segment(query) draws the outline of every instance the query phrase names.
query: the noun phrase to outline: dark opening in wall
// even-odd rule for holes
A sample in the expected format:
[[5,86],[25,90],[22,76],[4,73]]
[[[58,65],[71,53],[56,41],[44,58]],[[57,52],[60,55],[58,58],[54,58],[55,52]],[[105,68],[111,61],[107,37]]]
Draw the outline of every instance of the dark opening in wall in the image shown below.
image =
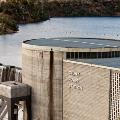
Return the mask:
[[115,56],[118,57],[119,57],[119,51],[115,51]]
[[89,53],[91,54],[91,58],[97,58],[97,53],[93,52]]
[[86,53],[87,52],[83,52],[83,58],[87,58]]
[[103,52],[102,54],[102,58],[108,58],[108,52]]
[[115,51],[112,51],[112,57],[115,57]]
[[102,56],[101,52],[98,52],[97,54],[97,58],[102,58]]
[[109,58],[120,57],[120,51],[110,51],[108,52],[67,52],[66,55],[66,59],[90,59],[103,58]]
[[80,59],[84,58],[81,56],[83,56],[81,51],[80,53],[79,51],[79,59]]
[[66,58],[69,59],[70,59],[70,52],[67,52],[66,54]]
[[79,57],[78,58],[79,54],[78,52],[75,52],[75,59],[76,59],[80,58]]
[[86,58],[91,58],[91,56],[90,52],[87,52],[86,54]]
[[71,52],[71,59],[74,59],[74,52]]
[[118,53],[120,57],[120,52],[118,52]]
[[111,58],[112,57],[111,52],[108,52],[108,58]]

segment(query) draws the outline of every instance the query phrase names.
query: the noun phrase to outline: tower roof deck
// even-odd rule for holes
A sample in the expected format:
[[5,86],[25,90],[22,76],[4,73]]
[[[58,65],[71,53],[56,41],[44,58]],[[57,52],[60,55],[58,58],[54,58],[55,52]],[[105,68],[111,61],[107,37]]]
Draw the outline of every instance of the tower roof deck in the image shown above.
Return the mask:
[[24,42],[26,44],[40,46],[58,47],[65,48],[120,48],[120,41],[118,40],[108,39],[92,38],[47,38],[49,39],[45,38],[39,38],[41,39],[36,39],[28,40]]

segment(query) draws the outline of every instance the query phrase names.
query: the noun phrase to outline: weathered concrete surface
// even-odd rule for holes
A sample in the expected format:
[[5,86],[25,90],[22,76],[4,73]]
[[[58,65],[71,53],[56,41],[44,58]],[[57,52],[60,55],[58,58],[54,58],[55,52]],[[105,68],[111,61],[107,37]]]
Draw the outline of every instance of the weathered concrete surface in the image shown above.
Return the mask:
[[29,49],[26,47],[23,48],[22,57],[22,63],[23,83],[25,83],[32,87],[32,120],[62,120],[62,83],[63,75],[62,68],[63,54],[62,52],[52,51],[53,50],[47,51],[37,50],[33,48],[34,49]]
[[66,120],[108,120],[109,118],[109,98],[110,80],[110,70],[101,68],[99,67],[95,67],[88,65],[74,63],[68,62],[64,62],[63,69],[64,74],[63,81],[63,119]]
[[120,69],[109,67],[101,66],[92,64],[82,63],[83,62],[68,61],[64,60],[63,67],[63,115],[63,120],[78,120],[80,117],[80,120],[110,120],[108,119],[118,120],[120,116],[119,114],[120,104],[120,92],[119,94],[120,88]]
[[8,81],[6,82],[1,82],[0,85],[0,95],[8,98],[12,98],[23,97],[31,95],[30,94],[30,87],[28,85],[18,82],[12,81]]

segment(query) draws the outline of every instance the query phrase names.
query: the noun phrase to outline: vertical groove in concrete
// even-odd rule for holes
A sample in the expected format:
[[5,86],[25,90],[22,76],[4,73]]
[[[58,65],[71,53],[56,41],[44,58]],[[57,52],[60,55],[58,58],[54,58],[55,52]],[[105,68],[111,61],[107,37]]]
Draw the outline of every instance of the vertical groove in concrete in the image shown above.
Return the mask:
[[110,85],[109,92],[109,109],[108,120],[112,119],[111,118],[110,115],[111,117],[111,107],[112,99],[111,101],[112,97],[111,95],[112,89],[112,70],[110,70],[110,83],[109,87]]
[[[62,120],[63,120],[63,74],[64,76],[63,69],[63,56],[62,59]],[[62,54],[63,54],[63,53],[62,52]]]
[[50,52],[50,74],[49,72],[50,76],[49,74],[50,80],[49,84],[50,84],[49,90],[50,94],[49,95],[49,108],[50,120],[53,120],[53,68],[54,58],[54,54],[52,50]]

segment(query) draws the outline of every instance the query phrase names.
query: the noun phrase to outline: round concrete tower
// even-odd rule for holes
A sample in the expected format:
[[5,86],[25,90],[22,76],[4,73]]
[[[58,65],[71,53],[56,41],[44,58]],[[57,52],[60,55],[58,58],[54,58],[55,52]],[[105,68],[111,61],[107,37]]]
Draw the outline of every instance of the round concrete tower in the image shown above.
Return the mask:
[[63,53],[53,47],[48,47],[40,46],[38,40],[32,40],[30,41],[25,41],[22,46],[23,47],[22,58],[23,63],[22,64],[23,72],[22,70],[23,76],[23,83],[26,83],[32,87],[32,120],[62,120],[62,80],[63,78],[62,71]]

